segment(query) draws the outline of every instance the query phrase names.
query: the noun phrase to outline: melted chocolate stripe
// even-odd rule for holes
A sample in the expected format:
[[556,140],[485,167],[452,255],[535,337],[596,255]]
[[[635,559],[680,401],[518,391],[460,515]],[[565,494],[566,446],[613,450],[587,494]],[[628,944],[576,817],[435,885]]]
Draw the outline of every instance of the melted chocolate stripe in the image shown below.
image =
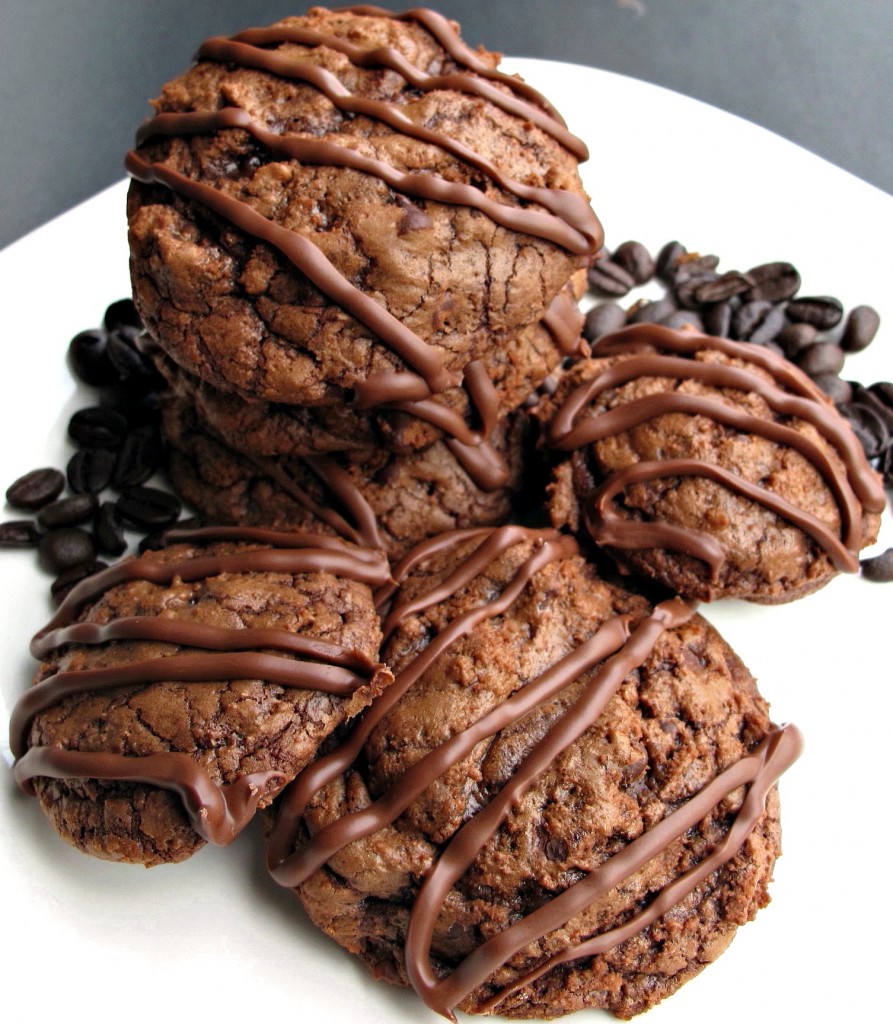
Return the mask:
[[350,842],[369,835],[392,823],[424,789],[470,753],[476,744],[519,721],[525,715],[574,682],[577,678],[623,646],[629,634],[626,618],[617,618],[607,624],[595,634],[537,678],[522,685],[520,689],[470,726],[428,753],[397,781],[386,794],[361,811],[349,814],[321,829],[307,846],[289,861],[290,875],[299,885]]
[[586,160],[588,153],[585,144],[570,133],[564,124],[539,107],[493,86],[486,77],[461,71],[434,76],[420,70],[394,47],[384,46],[367,51],[351,44],[344,37],[296,26],[274,25],[264,28],[255,28],[242,31],[231,37],[233,41],[261,47],[288,42],[311,47],[323,47],[337,51],[346,56],[355,66],[367,69],[386,68],[397,72],[414,88],[420,91],[450,90],[478,96],[506,112],[535,125],[550,135],[580,160]]
[[[226,573],[274,572],[292,574],[328,572],[376,587],[389,579],[384,556],[379,554],[376,564],[368,560],[367,556],[349,549],[307,547],[291,549],[255,549],[236,554],[199,557],[173,563],[150,562],[145,559],[128,559],[90,576],[74,587],[50,621],[32,640],[32,653],[39,649],[39,644],[50,631],[72,623],[80,610],[87,602],[117,584],[137,580],[168,586],[176,578],[190,582]],[[248,537],[252,531],[240,528],[223,528],[214,531],[217,537]],[[182,531],[195,538],[198,533],[207,538],[208,532],[201,531]],[[290,535],[294,543],[298,543],[298,533]]]
[[87,753],[51,747],[36,747],[28,751],[14,766],[15,779],[28,792],[35,777],[47,777],[61,779],[98,779],[149,784],[177,793],[197,833],[216,846],[229,844],[253,817],[260,799],[270,782],[283,779],[282,774],[274,771],[254,773],[227,785],[219,785],[185,753],[169,752],[133,758],[107,753]]
[[452,23],[441,14],[426,8],[415,8],[398,13],[373,5],[356,5],[336,9],[335,13],[346,12],[375,17],[389,17],[401,20],[413,20],[423,26],[456,63],[469,68],[483,77],[500,82],[544,109],[556,121],[565,124],[561,115],[547,99],[533,87],[518,77],[490,67],[464,42]]
[[[709,564],[715,580],[725,558],[724,551],[715,540],[695,530],[661,523],[643,523],[624,517],[613,505],[613,498],[631,484],[666,477],[695,476],[706,477],[747,498],[792,523],[811,537],[826,553],[837,569],[847,572],[858,572],[858,560],[821,521],[779,496],[719,466],[697,460],[668,459],[637,463],[611,475],[592,495],[592,507],[587,514],[595,542],[626,549],[636,549],[646,546],[673,548],[701,558]],[[715,553],[717,549],[720,554],[717,562]]]
[[[660,635],[667,629],[682,624],[694,615],[695,609],[677,598],[657,606],[652,614],[638,626],[622,649],[604,662],[573,707],[533,748],[499,794],[456,832],[426,875],[411,911],[405,946],[407,972],[414,987],[428,1006],[446,1015],[460,999],[452,985],[462,982],[463,974],[454,972],[441,981],[430,966],[430,949],[438,913],[452,885],[467,871],[486,843],[495,833],[519,799],[553,763],[558,756],[596,722],[611,698],[631,672],[647,659]],[[566,685],[574,681],[573,666],[559,663],[561,673],[571,672],[565,679]]]
[[564,293],[559,293],[546,312],[542,322],[549,332],[556,347],[563,356],[586,356],[589,352],[589,346],[581,337],[582,317],[577,304]]
[[359,114],[384,123],[407,136],[437,147],[461,160],[487,176],[504,191],[524,201],[535,203],[569,223],[574,223],[590,240],[590,254],[598,250],[602,233],[599,224],[583,196],[568,191],[527,185],[507,176],[491,161],[455,139],[414,122],[398,108],[388,103],[355,95],[348,90],[335,75],[321,67],[297,62],[284,55],[217,37],[203,43],[198,55],[202,58],[239,65],[307,83],[322,93],[338,110],[351,114]]
[[132,151],[125,157],[125,165],[132,176],[146,184],[161,184],[187,199],[203,205],[241,230],[265,242],[279,251],[322,292],[361,322],[422,376],[432,391],[440,391],[454,384],[453,376],[444,369],[441,354],[407,328],[384,307],[351,284],[330,262],[316,245],[298,233],[278,225],[255,211],[250,205],[203,183],[194,181],[162,164],[150,164]]
[[[550,530],[530,531],[520,527],[507,527],[494,530],[432,594],[452,593],[463,585],[463,580],[473,579],[503,551],[526,538],[534,540],[538,546],[529,559],[522,565],[497,599],[458,617],[436,636],[424,650],[362,715],[350,733],[339,747],[304,770],[285,794],[268,846],[268,867],[273,878],[282,886],[294,887],[292,867],[297,858],[292,851],[299,827],[299,818],[312,796],[345,771],[358,755],[364,743],[375,727],[434,660],[458,638],[472,630],[480,621],[500,615],[516,600],[534,574],[545,565],[577,551],[574,541]],[[431,595],[423,595],[419,600],[391,612],[383,627],[385,637],[403,613],[412,614],[408,609],[423,607]],[[426,551],[436,550],[442,538],[434,538],[434,544],[424,546]],[[459,543],[467,537],[457,539],[450,533],[450,543]]]
[[509,995],[531,983],[556,966],[580,958],[602,954],[630,938],[668,912],[715,871],[734,858],[764,811],[767,794],[780,776],[796,760],[802,749],[802,737],[794,725],[773,730],[754,753],[726,770],[677,810],[559,897],[473,952],[465,963],[477,958],[473,970],[469,969],[456,999],[457,1003],[496,969],[531,941],[532,920],[537,917],[535,937],[547,934],[630,876],[668,844],[696,824],[741,785],[750,784],[745,799],[725,839],[698,864],[662,889],[650,905],[625,923],[554,956],[479,1006],[479,1012],[490,1012]]
[[130,685],[172,682],[218,682],[257,678],[268,684],[295,688],[316,690],[338,696],[348,696],[367,682],[365,677],[341,666],[309,662],[251,651],[230,653],[175,654],[108,667],[61,671],[43,679],[23,695],[14,707],[10,723],[10,744],[15,757],[23,756],[27,748],[27,731],[35,715],[69,696],[90,691],[101,691]]
[[247,131],[273,154],[297,160],[304,164],[327,165],[353,169],[376,177],[399,193],[457,206],[462,205],[476,209],[507,229],[548,240],[578,255],[586,255],[592,252],[592,232],[585,232],[555,215],[500,203],[486,196],[473,186],[447,180],[432,174],[414,174],[401,172],[389,164],[366,156],[353,149],[333,143],[304,136],[282,135],[269,131],[241,108],[224,108],[211,112],[162,113],[144,123],[137,132],[137,145],[157,136],[188,136],[213,133],[225,129],[241,129]]

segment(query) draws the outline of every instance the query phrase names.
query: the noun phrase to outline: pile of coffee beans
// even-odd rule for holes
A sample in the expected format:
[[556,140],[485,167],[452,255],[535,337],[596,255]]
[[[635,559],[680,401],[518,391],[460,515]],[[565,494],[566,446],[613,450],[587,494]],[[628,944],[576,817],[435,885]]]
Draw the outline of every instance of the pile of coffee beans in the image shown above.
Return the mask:
[[[833,296],[800,296],[801,278],[796,268],[785,260],[761,264],[743,272],[737,270],[721,271],[719,256],[692,252],[675,239],[665,244],[655,257],[639,240],[624,241],[612,251],[603,250],[588,271],[589,290],[600,302],[587,313],[583,334],[591,344],[604,334],[633,323],[655,323],[678,329],[685,327],[771,349],[799,366],[833,402],[852,427],[873,466],[883,475],[885,487],[893,488],[893,383],[884,381],[867,386],[841,378],[847,354],[863,351],[875,340],[881,321],[874,307],[860,304],[845,314],[843,304]],[[862,561],[863,575],[873,580],[893,580],[893,549],[876,558]],[[638,287],[657,279],[664,287],[658,298],[638,299],[626,307],[617,302]]]
[[107,308],[102,328],[82,332],[71,340],[68,351],[69,364],[76,377],[97,391],[97,404],[77,411],[68,422],[68,437],[76,448],[64,471],[53,467],[38,468],[24,475],[7,489],[6,500],[11,509],[34,516],[0,523],[0,547],[36,547],[40,566],[55,577],[50,591],[57,604],[78,581],[106,566],[99,555],[118,556],[128,550],[127,530],[147,535],[139,545],[151,544],[153,535],[180,519],[181,503],[173,493],[146,484],[164,461],[156,393],[162,382],[150,359],[140,349],[142,329],[132,301],[123,299]]

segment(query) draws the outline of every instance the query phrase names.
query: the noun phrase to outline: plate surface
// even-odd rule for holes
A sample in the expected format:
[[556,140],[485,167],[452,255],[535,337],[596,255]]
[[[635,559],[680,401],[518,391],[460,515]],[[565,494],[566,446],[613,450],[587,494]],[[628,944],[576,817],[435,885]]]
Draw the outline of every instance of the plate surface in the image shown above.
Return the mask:
[[[878,1020],[893,899],[885,878],[887,727],[893,720],[893,587],[843,577],[804,601],[776,609],[730,603],[705,610],[755,674],[778,722],[795,721],[806,736],[806,751],[781,782],[785,854],[776,867],[772,904],[738,934],[727,954],[648,1016],[656,1024],[722,1019],[730,1024],[754,1019]],[[132,1022],[182,1019],[198,1004],[211,1013],[265,1020],[312,1014],[328,1024],[396,1024],[436,1019],[411,994],[369,981],[364,969],[306,924],[296,901],[266,880],[258,834],[252,830],[228,849],[206,848],[186,864],[149,870],[94,861],[60,842],[35,805],[18,791],[4,766],[0,783],[0,971],[48,1019],[83,1008],[103,1020],[114,1008]],[[893,377],[893,316],[888,255],[893,229],[893,198],[760,128],[677,94],[599,70],[545,61],[514,59],[506,63],[547,94],[592,149],[583,174],[611,246],[636,237],[655,250],[674,237],[691,249],[721,255],[723,269],[742,269],[774,259],[790,260],[801,270],[804,294],[836,294],[846,306],[872,303],[887,322],[874,346],[847,361],[846,376],[868,382]],[[70,336],[99,322],[106,304],[129,293],[124,210],[125,183],[118,184],[0,252],[4,297],[0,318],[8,363],[0,382],[0,478],[4,487],[32,467],[67,463],[65,430],[70,413],[92,400],[73,383],[63,357]],[[10,708],[31,678],[28,639],[49,616],[48,579],[36,567],[33,552],[2,552],[0,723],[5,764],[10,761],[5,732]],[[893,545],[889,511],[877,550]],[[573,1020],[608,1020],[593,1011]]]

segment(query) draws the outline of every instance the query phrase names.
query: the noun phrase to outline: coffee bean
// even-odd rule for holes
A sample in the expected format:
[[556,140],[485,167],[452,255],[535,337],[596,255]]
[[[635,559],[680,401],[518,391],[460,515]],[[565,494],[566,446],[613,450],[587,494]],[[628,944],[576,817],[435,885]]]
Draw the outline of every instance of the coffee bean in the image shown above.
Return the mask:
[[178,519],[182,507],[178,498],[170,493],[152,487],[134,487],[124,492],[116,503],[120,517],[125,522],[147,531],[166,527],[172,524]]
[[886,488],[893,488],[893,445],[890,445],[884,454],[879,468],[883,476],[883,481]]
[[110,484],[118,458],[113,451],[102,448],[93,448],[80,450],[74,454],[67,465],[67,478],[70,489],[79,494],[98,494]]
[[659,323],[663,321],[677,309],[674,301],[668,296],[654,300],[644,300],[632,307],[627,317],[628,323]]
[[125,438],[119,454],[112,480],[113,487],[122,490],[137,486],[147,481],[160,467],[163,456],[163,446],[160,432],[151,424],[131,431]]
[[752,282],[750,278],[736,271],[731,271],[720,275],[713,280],[705,283],[695,290],[695,298],[699,304],[708,304],[726,301],[735,295],[740,294],[750,289]]
[[778,341],[778,336],[785,326],[785,317],[783,311],[777,306],[772,306],[761,321],[750,334],[748,339],[750,343],[766,347],[770,346],[777,349],[778,353],[783,356],[786,354],[783,347]]
[[103,322],[106,331],[110,332],[122,327],[142,328],[142,322],[132,299],[126,298],[116,301],[109,305],[105,312]]
[[799,289],[801,281],[798,271],[789,262],[770,262],[751,268],[746,275],[753,283],[746,296],[746,301],[768,301],[774,303],[782,302],[793,297]]
[[38,543],[40,534],[35,523],[31,520],[10,520],[0,524],[0,548],[18,548],[35,547]]
[[100,507],[95,517],[93,529],[97,550],[106,554],[119,555],[125,551],[127,546],[122,525],[115,504],[111,502],[104,502]]
[[74,587],[84,579],[108,567],[107,563],[96,560],[73,567],[60,574],[51,585],[51,595],[54,606],[58,607]]
[[865,578],[874,582],[893,582],[893,548],[889,548],[881,554],[871,558],[864,559],[860,562],[862,574]]
[[847,352],[858,352],[863,350],[874,340],[880,325],[880,316],[872,306],[862,305],[853,308],[847,317],[840,341],[841,348]]
[[592,342],[604,334],[612,332],[624,326],[626,319],[626,313],[617,303],[605,302],[590,309],[585,316],[583,330],[583,337],[588,341]]
[[842,370],[845,360],[844,354],[840,347],[830,342],[819,342],[801,351],[797,358],[797,363],[804,372],[811,376],[822,374],[837,374]]
[[889,446],[890,435],[882,419],[868,406],[852,403],[840,406],[839,410],[849,422],[854,433],[861,443],[866,455],[870,459],[877,457]]
[[656,261],[656,275],[667,282],[671,280],[679,261],[687,252],[686,248],[679,242],[674,240],[666,243],[659,252]]
[[686,253],[678,258],[672,278],[673,284],[677,285],[694,277],[713,276],[719,264],[719,257],[711,254]]
[[806,323],[810,324],[821,330],[829,330],[838,324],[842,318],[843,308],[839,300],[829,296],[817,296],[815,297],[802,297],[789,302],[786,307],[786,315],[791,322]]
[[786,356],[794,361],[799,353],[816,342],[818,331],[813,325],[804,323],[793,323],[785,326],[778,335],[776,339],[785,351]]
[[651,280],[655,273],[655,262],[645,246],[641,242],[631,240],[623,243],[616,248],[612,257],[613,261],[629,273],[637,284],[643,284]]
[[724,337],[730,336],[733,313],[733,305],[727,301],[709,306],[703,313],[703,318],[706,331],[713,336]]
[[707,271],[696,275],[682,277],[674,285],[674,293],[680,306],[690,310],[702,308],[709,303],[699,300],[699,294],[703,288],[715,281],[719,277],[715,273]]
[[754,300],[743,305],[734,313],[732,321],[732,338],[747,341],[769,315],[773,307],[771,303],[761,300]]
[[662,321],[662,325],[675,330],[688,329],[693,329],[703,334],[704,328],[703,320],[697,312],[692,310],[676,310],[670,314]]
[[885,381],[880,381],[869,386],[868,390],[874,395],[888,408],[893,409],[893,383]]
[[86,531],[77,527],[67,527],[44,534],[40,539],[38,547],[39,561],[43,567],[54,574],[58,574],[79,565],[93,561],[96,554],[92,536]]
[[73,526],[84,522],[92,516],[97,506],[95,495],[84,493],[60,499],[42,508],[39,512],[37,518],[39,523],[47,530],[53,530],[68,526]]
[[6,490],[6,502],[15,509],[29,511],[36,510],[55,500],[63,490],[65,483],[65,476],[57,469],[49,467],[32,470],[18,479]]
[[813,377],[813,383],[829,396],[835,405],[842,405],[851,401],[853,393],[852,385],[835,374],[818,374]]
[[602,258],[595,261],[588,271],[588,279],[589,287],[597,294],[614,297],[624,296],[635,287],[636,281],[629,272],[609,258]]
[[101,406],[81,409],[72,416],[69,422],[68,435],[79,446],[85,448],[95,448],[114,449],[119,448],[127,432],[128,427],[126,418],[118,410]]
[[852,387],[854,403],[869,408],[883,421],[888,432],[893,434],[893,409],[889,406],[874,392],[870,388],[866,388],[860,384],[854,383]]
[[137,349],[137,340],[140,333],[132,328],[120,328],[109,334],[107,345],[109,359],[119,374],[121,386],[129,390],[147,391],[160,386],[162,382],[151,360]]
[[111,386],[119,380],[119,374],[108,358],[106,333],[98,330],[88,330],[80,333],[71,340],[68,350],[69,364],[75,376],[84,383],[99,388]]

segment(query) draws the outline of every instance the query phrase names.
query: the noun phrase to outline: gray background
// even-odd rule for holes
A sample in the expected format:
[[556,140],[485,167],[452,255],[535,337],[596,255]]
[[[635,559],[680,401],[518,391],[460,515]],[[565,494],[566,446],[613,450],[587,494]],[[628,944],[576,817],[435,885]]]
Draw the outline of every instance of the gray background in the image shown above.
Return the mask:
[[[748,118],[800,144],[887,191],[893,192],[893,91],[889,77],[893,39],[893,0],[444,0],[428,3],[461,22],[466,41],[517,55],[547,57],[598,66],[664,85]],[[201,39],[303,11],[304,3],[284,0],[0,0],[0,247],[123,176],[122,157],[161,83],[185,67]],[[692,158],[709,157],[709,139],[679,138]],[[414,4],[384,2],[379,5],[401,10]],[[606,117],[623,118],[623,109],[605,110]]]

